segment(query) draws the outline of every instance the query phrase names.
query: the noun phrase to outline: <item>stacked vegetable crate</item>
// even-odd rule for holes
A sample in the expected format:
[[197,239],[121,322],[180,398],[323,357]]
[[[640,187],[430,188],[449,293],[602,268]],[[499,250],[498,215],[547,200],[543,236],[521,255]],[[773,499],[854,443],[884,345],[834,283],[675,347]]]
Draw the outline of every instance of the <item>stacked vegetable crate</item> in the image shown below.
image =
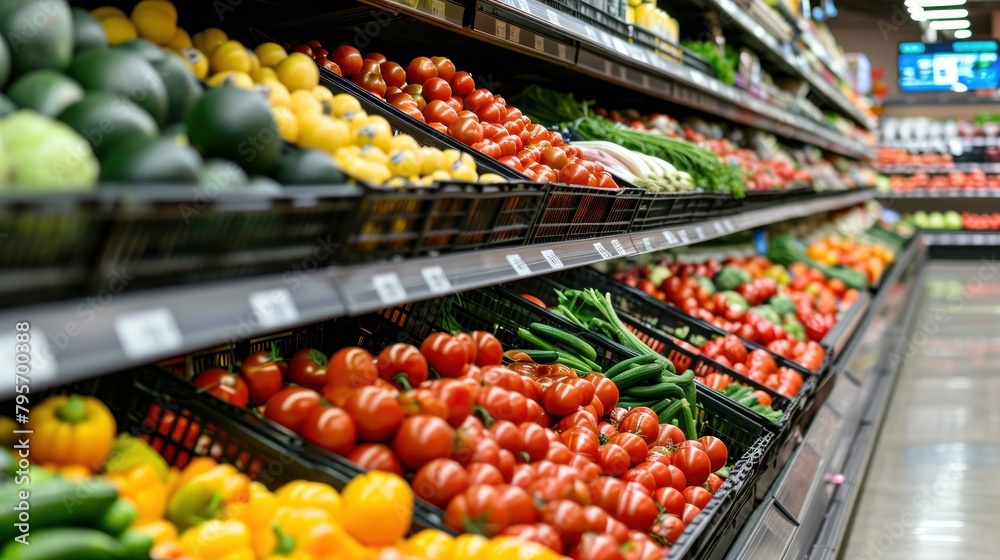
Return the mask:
[[[726,483],[714,496],[701,515],[688,525],[682,536],[672,548],[668,558],[702,558],[720,556],[728,548],[738,529],[753,507],[755,493],[768,466],[765,462],[774,442],[775,435],[758,424],[753,417],[728,404],[718,395],[699,386],[697,393],[698,402],[697,421],[701,435],[714,435],[725,442],[736,462]],[[445,331],[445,324],[456,324],[467,330],[485,330],[493,333],[506,348],[530,348],[533,344],[521,336],[521,329],[533,323],[543,323],[583,339],[594,347],[597,355],[594,361],[605,369],[637,355],[634,351],[575,326],[553,313],[497,287],[424,302],[400,305],[380,312],[389,325],[401,328],[420,341],[434,331]],[[373,322],[370,317],[360,320],[364,332],[387,329],[387,323]]]

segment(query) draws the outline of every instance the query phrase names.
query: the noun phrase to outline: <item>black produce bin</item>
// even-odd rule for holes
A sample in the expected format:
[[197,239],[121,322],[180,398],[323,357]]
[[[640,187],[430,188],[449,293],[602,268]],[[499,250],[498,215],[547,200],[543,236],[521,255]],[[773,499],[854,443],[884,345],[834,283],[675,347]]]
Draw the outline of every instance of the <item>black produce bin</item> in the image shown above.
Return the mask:
[[549,184],[546,197],[531,234],[529,243],[539,244],[622,234],[630,232],[645,195],[645,190],[636,188],[606,189],[592,187]]
[[[210,396],[197,393],[192,385],[157,367],[149,366],[105,376],[61,388],[56,391],[95,396],[107,405],[114,415],[119,430],[144,439],[173,466],[183,469],[194,457],[208,456],[222,463],[227,463],[273,490],[292,480],[303,479],[329,484],[339,491],[353,478],[363,473],[359,467],[343,459],[338,462],[318,460],[308,456],[301,447],[271,436],[273,431],[264,421],[241,409]],[[418,502],[415,508],[411,532],[443,526],[439,511]]]
[[[724,402],[720,395],[699,386],[696,416],[700,434],[717,436],[726,443],[733,465],[730,476],[703,511],[687,528],[671,551],[669,558],[700,558],[720,554],[728,548],[753,506],[755,494],[763,478],[774,466],[767,461],[775,442],[775,434],[765,429],[750,416]],[[500,288],[490,288],[424,302],[401,305],[380,311],[382,323],[369,317],[360,319],[361,331],[376,333],[383,330],[401,328],[414,336],[412,341],[421,340],[431,333],[445,330],[442,325],[449,316],[465,330],[485,330],[494,333],[506,348],[531,347],[517,335],[518,327],[540,322],[552,325],[583,338],[593,345],[597,352],[596,362],[605,368],[637,354],[633,351],[570,324],[558,316]]]

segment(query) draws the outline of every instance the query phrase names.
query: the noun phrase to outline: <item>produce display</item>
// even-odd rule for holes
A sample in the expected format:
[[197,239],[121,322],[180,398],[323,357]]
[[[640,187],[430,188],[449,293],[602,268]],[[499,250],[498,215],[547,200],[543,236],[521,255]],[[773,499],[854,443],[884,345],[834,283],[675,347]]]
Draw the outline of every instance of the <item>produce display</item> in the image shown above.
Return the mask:
[[960,213],[953,211],[941,212],[937,211],[931,212],[919,211],[904,217],[905,221],[920,229],[941,230],[1000,230],[1000,214],[996,213],[989,214],[964,212]]
[[[678,262],[662,262],[656,265],[628,268],[615,273],[616,278],[695,317],[748,341],[754,342],[812,371],[818,371],[825,359],[825,350],[818,344],[836,323],[837,314],[849,307],[859,295],[858,290],[849,288],[840,279],[827,280],[822,272],[799,263],[794,264],[788,269],[762,255],[744,258],[730,258],[722,262],[711,258],[698,265]],[[688,338],[688,342],[730,367],[783,394],[794,395],[802,380],[791,373],[783,374],[769,364],[762,374],[749,375],[759,361],[740,345],[741,350],[724,351],[726,340],[710,341]]]
[[889,186],[892,191],[905,192],[920,189],[934,190],[955,189],[995,189],[1000,188],[1000,175],[988,174],[981,170],[973,170],[966,172],[955,170],[946,174],[940,173],[931,174],[921,171],[908,175],[891,175],[889,179]]

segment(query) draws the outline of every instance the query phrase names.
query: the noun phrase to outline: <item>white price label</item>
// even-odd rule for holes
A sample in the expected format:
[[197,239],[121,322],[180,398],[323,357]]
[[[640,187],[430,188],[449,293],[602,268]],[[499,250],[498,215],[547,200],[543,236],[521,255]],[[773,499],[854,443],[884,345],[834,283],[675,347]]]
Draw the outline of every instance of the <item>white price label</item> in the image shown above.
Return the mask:
[[170,309],[164,307],[125,313],[115,318],[113,327],[125,354],[129,359],[136,360],[147,359],[166,354],[181,348],[183,340],[178,326]]
[[612,240],[612,245],[619,256],[620,255],[626,255],[627,253],[626,249],[623,246],[617,239]]
[[250,307],[259,324],[266,329],[282,327],[298,320],[299,312],[289,290],[285,288],[277,288],[269,290],[262,290],[251,293],[248,298]]
[[444,0],[430,0],[430,10],[431,14],[437,17],[443,18],[445,16],[446,10],[445,4]]
[[557,269],[563,268],[564,266],[562,262],[553,250],[542,250],[541,254],[546,261],[552,268]]
[[663,237],[665,238],[668,243],[672,245],[677,243],[678,241],[677,239],[672,232],[668,231],[664,231],[663,233]]
[[690,240],[686,231],[687,230],[679,230],[678,232],[678,236],[681,242],[685,243],[686,244],[690,242]]
[[722,224],[723,223],[717,222],[713,222],[713,227],[717,233],[721,234],[725,234],[725,229]]
[[700,226],[696,226],[695,229],[695,233],[696,236],[698,240],[706,238],[702,227]]
[[528,275],[531,273],[530,269],[520,256],[516,254],[507,255],[506,258],[518,276],[523,276]]
[[595,248],[600,255],[604,259],[612,258],[613,256],[599,241],[593,244]]
[[391,305],[403,302],[407,300],[407,293],[398,274],[394,272],[389,272],[372,275],[372,284],[381,303],[385,305]]
[[430,266],[422,268],[421,274],[425,282],[432,293],[437,294],[449,293],[453,290],[453,286],[447,277],[444,270],[441,266]]
[[506,39],[507,35],[507,25],[504,21],[497,19],[495,22],[495,35],[499,38]]
[[651,251],[653,250],[653,246],[651,241],[649,237],[644,237],[642,240],[644,247],[646,251]]
[[516,26],[511,25],[509,28],[509,40],[515,43],[519,43],[520,28]]
[[534,49],[538,51],[545,52],[545,39],[541,35],[535,34],[534,37]]

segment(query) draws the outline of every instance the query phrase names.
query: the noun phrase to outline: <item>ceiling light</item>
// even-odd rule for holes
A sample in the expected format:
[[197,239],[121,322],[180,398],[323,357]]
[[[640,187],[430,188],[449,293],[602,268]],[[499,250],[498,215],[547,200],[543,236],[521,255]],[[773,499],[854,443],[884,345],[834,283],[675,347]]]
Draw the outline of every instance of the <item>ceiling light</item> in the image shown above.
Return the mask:
[[957,39],[966,39],[972,37],[972,32],[967,29],[961,29],[955,31],[954,36]]
[[968,29],[971,23],[967,20],[934,20],[929,22],[929,28],[937,30],[951,30]]
[[907,0],[906,5],[911,5],[910,2],[925,8],[932,7],[937,7],[960,6],[965,5],[967,0]]
[[964,18],[968,16],[968,10],[964,9],[945,9],[943,10],[927,10],[911,14],[912,19],[915,21],[924,21],[948,19]]

